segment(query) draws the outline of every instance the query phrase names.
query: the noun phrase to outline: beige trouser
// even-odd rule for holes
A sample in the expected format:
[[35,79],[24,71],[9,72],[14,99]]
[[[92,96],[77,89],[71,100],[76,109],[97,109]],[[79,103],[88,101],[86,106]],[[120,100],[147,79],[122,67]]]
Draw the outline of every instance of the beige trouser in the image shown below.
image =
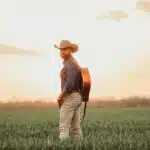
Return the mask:
[[80,107],[82,102],[82,98],[80,94],[81,93],[75,92],[71,94],[65,97],[64,96],[62,107],[61,105],[60,114],[60,121],[59,128],[60,132],[59,137],[61,140],[66,139],[70,138],[69,137],[69,130],[71,126],[71,131],[70,129],[73,138],[82,138],[82,131],[80,125]]

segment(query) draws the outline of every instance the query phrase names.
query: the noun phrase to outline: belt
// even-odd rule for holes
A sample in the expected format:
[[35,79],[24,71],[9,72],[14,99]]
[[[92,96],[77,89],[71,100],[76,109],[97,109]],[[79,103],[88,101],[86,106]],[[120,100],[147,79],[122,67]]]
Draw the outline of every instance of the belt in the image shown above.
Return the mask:
[[79,92],[80,93],[82,91],[78,90],[74,90],[70,93],[74,93]]
[[72,93],[81,93],[81,90],[74,90],[72,91],[67,93],[67,95],[70,95]]

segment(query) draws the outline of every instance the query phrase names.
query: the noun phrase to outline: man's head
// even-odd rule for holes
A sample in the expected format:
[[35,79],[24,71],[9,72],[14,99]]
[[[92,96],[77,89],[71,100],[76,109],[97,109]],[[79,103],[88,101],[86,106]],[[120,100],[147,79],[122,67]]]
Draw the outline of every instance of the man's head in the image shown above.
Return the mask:
[[60,50],[60,54],[61,58],[65,60],[66,59],[72,55],[72,53],[74,53],[78,51],[78,46],[76,44],[69,42],[71,41],[66,40],[62,40],[60,44],[60,46],[54,45],[54,47],[59,49]]
[[60,51],[60,55],[63,60],[65,60],[69,58],[71,55],[72,57],[72,48],[68,48],[70,47],[66,48],[61,48]]

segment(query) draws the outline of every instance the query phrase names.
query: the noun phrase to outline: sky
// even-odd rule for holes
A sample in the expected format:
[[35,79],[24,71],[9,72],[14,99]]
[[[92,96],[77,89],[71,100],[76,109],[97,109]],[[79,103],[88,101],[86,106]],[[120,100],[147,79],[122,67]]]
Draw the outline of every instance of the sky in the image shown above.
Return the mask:
[[91,96],[130,96],[135,95],[146,96],[150,96],[150,72],[148,68],[150,68],[150,13],[150,1],[143,0],[139,1],[135,0],[90,0],[86,1],[72,0],[55,1],[45,0],[0,0],[0,16],[1,20],[0,29],[0,44],[8,46],[13,46],[28,51],[32,50],[38,52],[40,55],[31,56],[24,53],[21,55],[16,53],[14,54],[7,52],[7,54],[2,53],[2,45],[0,45],[0,78],[1,86],[3,87],[0,93],[0,99],[4,99],[11,96],[30,97],[34,98],[39,97],[57,97],[60,91],[60,81],[59,72],[62,66],[61,60],[59,56],[59,51],[53,47],[53,44],[58,44],[61,40],[66,39],[78,44],[79,46],[79,51],[73,55],[83,67],[88,67],[90,72],[92,85],[91,90]]

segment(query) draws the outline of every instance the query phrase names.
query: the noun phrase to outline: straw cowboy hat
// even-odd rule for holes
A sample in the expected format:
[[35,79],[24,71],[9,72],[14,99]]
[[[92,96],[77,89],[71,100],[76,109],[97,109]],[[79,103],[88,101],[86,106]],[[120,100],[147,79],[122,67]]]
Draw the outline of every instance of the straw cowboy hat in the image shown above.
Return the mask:
[[63,40],[60,42],[60,46],[58,46],[55,44],[54,43],[54,47],[58,49],[71,48],[72,52],[73,53],[77,52],[79,47],[78,46],[77,44],[73,43],[72,43],[68,40]]

